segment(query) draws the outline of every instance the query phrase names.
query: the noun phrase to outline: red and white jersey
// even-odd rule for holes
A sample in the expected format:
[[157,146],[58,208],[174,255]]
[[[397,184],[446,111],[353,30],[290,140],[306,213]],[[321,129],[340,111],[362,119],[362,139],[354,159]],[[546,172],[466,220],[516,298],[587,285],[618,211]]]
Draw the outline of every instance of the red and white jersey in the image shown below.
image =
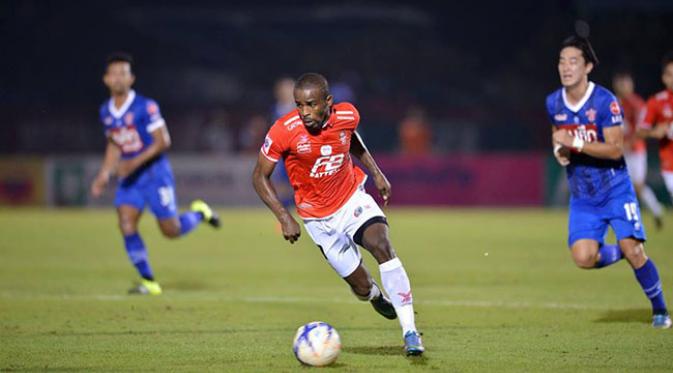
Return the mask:
[[333,104],[332,110],[320,133],[316,136],[309,133],[300,118],[298,111],[294,110],[277,120],[270,129],[261,150],[262,154],[273,163],[283,158],[290,181],[295,193],[295,201],[298,213],[304,219],[324,218],[333,214],[343,206],[366,179],[365,173],[359,168],[354,166],[349,152],[352,136],[358,126],[360,118],[358,111],[351,103],[343,103]]
[[667,135],[659,141],[659,153],[662,170],[666,171],[673,172],[673,91],[668,90],[664,90],[651,97],[647,102],[646,108],[640,126],[646,129],[651,129],[657,125],[664,124],[668,126]]
[[645,106],[645,101],[638,95],[634,93],[619,100],[623,110],[624,126],[624,140],[633,140],[632,144],[629,149],[625,149],[627,153],[642,153],[646,152],[646,144],[645,140],[636,136],[636,131],[639,119],[641,120]]

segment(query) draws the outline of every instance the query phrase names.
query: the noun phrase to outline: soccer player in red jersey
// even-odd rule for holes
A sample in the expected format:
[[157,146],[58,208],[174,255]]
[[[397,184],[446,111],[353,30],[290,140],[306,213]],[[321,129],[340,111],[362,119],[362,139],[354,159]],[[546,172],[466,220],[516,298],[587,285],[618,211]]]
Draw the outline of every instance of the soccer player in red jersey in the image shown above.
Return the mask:
[[661,229],[663,223],[662,218],[663,212],[663,208],[651,188],[646,184],[647,164],[647,150],[645,140],[637,134],[637,125],[641,118],[645,108],[645,102],[634,90],[634,82],[630,73],[626,72],[619,72],[613,76],[612,84],[614,92],[618,98],[623,110],[624,127],[624,157],[632,183],[638,196],[641,200],[654,215],[656,228]]
[[[300,236],[300,227],[280,201],[270,178],[277,162],[283,158],[295,195],[295,203],[306,230],[335,271],[349,284],[353,293],[361,300],[371,302],[376,311],[388,319],[398,318],[402,328],[406,355],[420,355],[425,351],[415,324],[411,289],[407,274],[388,237],[388,225],[384,214],[372,197],[366,193],[363,186],[367,176],[361,169],[353,165],[351,154],[358,158],[369,171],[385,203],[391,198],[391,187],[356,131],[360,118],[357,109],[350,103],[334,103],[326,79],[320,74],[306,73],[297,80],[294,90],[294,97],[297,108],[276,121],[267,134],[253,174],[253,184],[260,197],[280,222],[284,238],[294,244]],[[386,297],[363,264],[358,245],[370,252],[378,263],[384,290],[391,298]]]
[[673,52],[671,52],[664,57],[662,64],[662,80],[665,87],[666,88],[648,99],[643,119],[640,123],[639,133],[644,136],[659,139],[659,152],[662,176],[669,192],[673,198]]

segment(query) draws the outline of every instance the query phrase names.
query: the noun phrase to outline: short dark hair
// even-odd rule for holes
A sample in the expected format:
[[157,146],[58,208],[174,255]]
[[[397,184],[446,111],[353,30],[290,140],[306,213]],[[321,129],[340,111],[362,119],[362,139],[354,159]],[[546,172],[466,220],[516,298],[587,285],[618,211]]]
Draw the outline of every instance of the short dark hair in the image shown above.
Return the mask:
[[586,38],[574,35],[568,37],[562,42],[561,46],[561,50],[567,47],[574,47],[581,50],[583,57],[587,63],[591,63],[595,66],[599,65],[599,61],[588,39]]
[[662,71],[666,69],[666,68],[669,64],[673,63],[673,51],[668,51],[670,52],[666,53],[662,59]]
[[613,78],[616,79],[629,78],[633,78],[633,75],[629,69],[624,68],[620,68],[614,71]]
[[134,60],[133,59],[132,55],[126,52],[118,51],[119,52],[115,52],[111,53],[106,59],[105,66],[106,70],[111,64],[119,62],[124,62],[128,63],[133,67]]
[[295,84],[295,89],[316,88],[320,90],[322,94],[326,97],[329,95],[329,85],[326,78],[322,75],[317,73],[305,73],[298,78]]

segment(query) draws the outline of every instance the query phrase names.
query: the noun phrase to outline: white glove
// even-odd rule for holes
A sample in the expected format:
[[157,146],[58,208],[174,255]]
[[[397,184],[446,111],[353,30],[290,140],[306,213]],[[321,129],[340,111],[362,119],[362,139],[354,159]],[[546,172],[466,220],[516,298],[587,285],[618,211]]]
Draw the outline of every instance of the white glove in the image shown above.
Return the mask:
[[553,152],[556,159],[559,164],[564,167],[570,164],[570,160],[566,157],[561,155],[560,152],[563,147],[561,144],[556,143],[554,146]]

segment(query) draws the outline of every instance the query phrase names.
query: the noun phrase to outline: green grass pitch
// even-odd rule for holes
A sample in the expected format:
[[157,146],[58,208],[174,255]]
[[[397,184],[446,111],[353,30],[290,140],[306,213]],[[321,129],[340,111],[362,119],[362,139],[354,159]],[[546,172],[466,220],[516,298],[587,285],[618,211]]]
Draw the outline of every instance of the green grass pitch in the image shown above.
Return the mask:
[[[291,353],[291,340],[298,326],[315,319],[329,322],[341,333],[343,352],[331,370],[352,372],[389,371],[518,372],[547,371],[673,371],[673,330],[652,330],[648,303],[626,262],[595,272],[575,269],[566,248],[566,211],[514,209],[492,210],[388,210],[393,243],[411,277],[418,323],[428,351],[423,358],[404,358],[398,321],[387,321],[353,297],[345,284],[336,276],[304,232],[298,244],[288,245],[277,232],[271,213],[264,210],[221,210],[224,226],[219,232],[202,225],[190,236],[173,242],[162,238],[151,215],[145,214],[141,228],[158,279],[164,286],[164,295],[155,298],[125,295],[136,276],[125,255],[112,210],[0,210],[0,371],[259,371],[304,371]],[[649,229],[648,252],[658,265],[669,301],[673,300],[673,217],[669,215],[664,233]],[[378,279],[378,271],[371,258],[364,252],[369,268]]]

